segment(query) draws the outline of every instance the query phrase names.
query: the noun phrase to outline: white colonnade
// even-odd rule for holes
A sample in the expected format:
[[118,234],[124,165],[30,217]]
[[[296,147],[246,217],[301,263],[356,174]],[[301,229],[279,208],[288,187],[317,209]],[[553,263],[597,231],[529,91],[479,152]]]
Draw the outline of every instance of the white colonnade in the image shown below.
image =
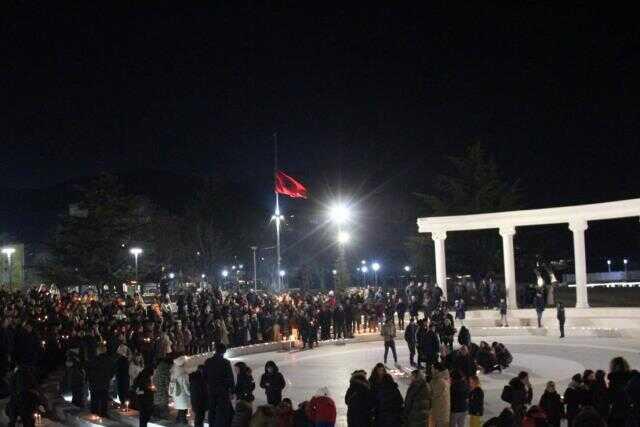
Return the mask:
[[517,308],[515,256],[513,239],[516,233],[516,227],[566,223],[573,234],[573,245],[576,287],[576,308],[588,308],[587,278],[585,240],[585,232],[588,228],[588,221],[611,219],[640,216],[640,198],[612,202],[540,209],[469,215],[419,218],[417,222],[420,233],[431,233],[435,248],[436,280],[446,298],[447,294],[446,283],[446,256],[445,243],[448,232],[485,229],[498,229],[503,245],[503,260],[507,303],[510,308]]

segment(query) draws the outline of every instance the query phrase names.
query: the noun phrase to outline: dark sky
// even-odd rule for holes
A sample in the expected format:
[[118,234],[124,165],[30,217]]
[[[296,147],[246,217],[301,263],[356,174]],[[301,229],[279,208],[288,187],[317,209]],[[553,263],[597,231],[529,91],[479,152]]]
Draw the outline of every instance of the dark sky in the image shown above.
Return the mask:
[[55,7],[42,7],[46,2],[22,1],[3,8],[0,168],[5,187],[38,187],[102,171],[126,171],[146,166],[183,173],[227,174],[255,189],[271,182],[273,131],[279,131],[282,168],[308,182],[334,187],[339,176],[345,186],[391,182],[407,192],[423,187],[447,155],[458,154],[469,144],[481,140],[502,166],[505,177],[521,180],[532,208],[557,203],[601,201],[638,195],[638,82],[640,58],[638,27],[631,12],[598,10],[582,5],[555,7],[546,5],[460,7],[444,10],[403,6],[346,10],[327,7],[291,7],[275,1],[268,7],[247,2],[211,2],[202,8],[121,7],[103,1],[104,8],[55,1]]

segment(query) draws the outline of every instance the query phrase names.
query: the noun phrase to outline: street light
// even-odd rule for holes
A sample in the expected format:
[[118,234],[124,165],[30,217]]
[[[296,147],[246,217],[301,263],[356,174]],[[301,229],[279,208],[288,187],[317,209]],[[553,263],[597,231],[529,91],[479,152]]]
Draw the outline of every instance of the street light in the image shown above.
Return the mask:
[[366,287],[366,273],[368,272],[368,268],[366,265],[362,265],[362,266],[360,269],[362,273],[363,283],[363,288]]
[[380,265],[378,262],[374,262],[373,264],[372,262],[372,268],[374,272],[374,283],[376,287],[377,285],[377,273],[379,270],[381,266]]
[[171,272],[170,274],[169,272],[169,277],[170,279],[174,279],[175,277],[175,273]]
[[405,265],[404,267],[404,271],[408,273],[409,272],[411,271],[411,267],[409,265]]
[[611,260],[609,259],[607,261],[608,271],[610,274],[611,270]]
[[332,270],[332,275],[335,275],[333,276],[337,275],[337,270],[335,269]]
[[279,276],[282,277],[284,277],[286,273],[285,270],[280,270],[279,272]]
[[221,274],[223,278],[227,278],[229,273],[228,270],[224,269],[225,270],[222,270]]
[[629,259],[625,258],[623,260],[625,274],[626,276],[627,270],[628,260]]
[[138,258],[143,252],[144,251],[140,248],[138,247],[134,247],[130,249],[130,253],[134,256],[135,268],[135,276],[136,284],[138,281]]
[[12,289],[12,262],[11,264],[12,256],[16,250],[12,247],[5,247],[3,248],[2,248],[1,252],[7,256],[8,266],[8,286],[11,291]]
[[349,233],[344,231],[340,231],[338,234],[337,239],[338,243],[342,245],[343,245],[349,242],[350,238],[350,234]]
[[333,222],[339,225],[346,223],[351,217],[351,212],[349,207],[341,203],[336,203],[330,207],[329,212],[329,219]]
[[361,260],[361,265],[366,265],[366,261],[365,260]]

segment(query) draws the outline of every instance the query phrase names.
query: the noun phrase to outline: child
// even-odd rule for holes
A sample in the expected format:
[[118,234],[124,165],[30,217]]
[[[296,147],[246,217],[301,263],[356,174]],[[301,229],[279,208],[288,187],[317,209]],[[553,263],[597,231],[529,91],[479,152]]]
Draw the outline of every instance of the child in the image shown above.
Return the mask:
[[484,402],[484,393],[480,386],[480,382],[478,376],[472,375],[469,379],[471,390],[469,396],[469,405],[470,427],[478,427],[482,426],[482,421]]

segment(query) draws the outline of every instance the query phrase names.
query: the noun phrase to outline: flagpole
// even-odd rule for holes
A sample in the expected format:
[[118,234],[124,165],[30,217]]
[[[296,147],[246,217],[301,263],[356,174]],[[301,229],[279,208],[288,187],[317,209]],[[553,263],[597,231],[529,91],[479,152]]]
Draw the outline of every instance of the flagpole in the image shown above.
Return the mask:
[[[280,237],[280,226],[281,216],[279,206],[279,195],[277,191],[275,193],[275,210],[276,232],[276,262],[277,266],[276,273],[276,277],[277,291],[282,291],[282,278],[280,274],[281,270],[281,260]],[[278,161],[277,138],[277,132],[274,132],[274,180],[278,170]]]

